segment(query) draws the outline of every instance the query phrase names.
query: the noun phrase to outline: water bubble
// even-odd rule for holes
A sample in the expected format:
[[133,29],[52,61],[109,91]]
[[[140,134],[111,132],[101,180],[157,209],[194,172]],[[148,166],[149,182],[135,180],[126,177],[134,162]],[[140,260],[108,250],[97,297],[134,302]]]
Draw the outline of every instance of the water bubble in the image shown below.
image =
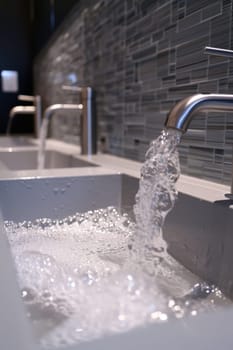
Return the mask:
[[21,296],[24,301],[27,302],[33,301],[35,297],[35,293],[33,292],[34,291],[28,288],[25,288],[21,290]]
[[213,289],[213,287],[212,287],[206,283],[198,283],[194,285],[194,286],[188,295],[190,298],[195,299],[201,299],[206,298],[212,293]]
[[[145,254],[144,245],[143,241],[147,240],[147,246],[159,248],[159,244],[162,244],[163,249],[167,245],[163,243],[162,232],[162,228],[164,220],[167,214],[172,208],[177,196],[177,192],[175,188],[175,184],[179,176],[179,160],[176,148],[179,141],[178,132],[163,130],[158,139],[152,142],[146,154],[146,160],[141,169],[141,176],[139,189],[135,199],[136,203],[134,207],[134,212],[136,219],[138,231],[133,244],[137,245],[138,249],[133,249],[138,255],[142,246],[141,255]],[[156,237],[156,242],[154,239]]]

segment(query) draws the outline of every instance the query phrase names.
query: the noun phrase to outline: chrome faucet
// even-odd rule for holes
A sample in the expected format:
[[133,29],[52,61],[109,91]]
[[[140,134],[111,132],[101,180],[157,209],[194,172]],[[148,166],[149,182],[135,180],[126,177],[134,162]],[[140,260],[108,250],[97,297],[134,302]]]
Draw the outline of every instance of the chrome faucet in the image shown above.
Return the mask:
[[[166,122],[166,127],[171,128],[177,129],[183,132],[186,132],[189,126],[189,124],[193,118],[196,112],[201,111],[233,111],[233,95],[229,94],[197,94],[184,99],[175,105],[171,110],[168,115]],[[209,55],[220,56],[224,57],[233,58],[233,51],[219,48],[205,46],[204,53]]]
[[[75,87],[64,87],[68,90],[81,91],[81,104],[55,104],[50,106],[44,111],[43,118],[43,123],[48,123],[54,113],[59,110],[81,110],[81,153],[88,155],[95,154],[97,150],[96,124],[96,117],[94,107],[93,92],[92,88],[88,87],[83,88]],[[45,142],[46,134],[44,138],[44,144]],[[42,146],[45,150],[45,144]]]
[[[165,125],[168,128],[176,129],[184,133],[188,130],[190,123],[197,113],[201,111],[220,111],[218,112],[233,111],[233,94],[196,94],[182,100],[175,105],[169,112],[166,120]],[[205,47],[204,53],[212,55],[221,56],[226,57],[233,58],[233,51],[211,47]],[[232,176],[231,195],[225,195],[233,200],[233,178]]]
[[182,100],[175,105],[168,114],[165,124],[166,128],[171,128],[179,130],[184,134],[187,130],[191,121],[197,112],[204,111],[233,111],[233,95],[229,94],[196,94]]
[[[165,125],[168,128],[176,129],[184,133],[188,130],[189,125],[191,121],[197,113],[195,112],[206,111],[233,111],[233,95],[221,94],[197,94],[184,99],[175,105],[171,110],[168,115],[166,120]],[[231,190],[231,194],[226,194],[226,197],[232,200],[233,198],[233,175],[232,177]]]
[[13,119],[16,115],[23,114],[27,114],[34,115],[34,129],[35,137],[38,138],[39,136],[40,127],[41,123],[41,97],[38,95],[34,96],[22,95],[18,95],[18,100],[23,101],[29,102],[33,102],[33,105],[25,106],[16,106],[11,109],[9,114],[9,118],[6,132],[8,136],[10,133]]

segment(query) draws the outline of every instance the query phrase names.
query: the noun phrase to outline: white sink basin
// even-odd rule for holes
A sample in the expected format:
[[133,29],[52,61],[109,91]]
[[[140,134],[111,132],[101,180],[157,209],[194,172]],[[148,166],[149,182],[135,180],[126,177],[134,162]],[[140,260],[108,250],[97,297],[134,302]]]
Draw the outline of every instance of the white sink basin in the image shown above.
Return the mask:
[[[138,179],[124,174],[114,175],[84,175],[76,177],[39,178],[4,180],[0,180],[0,198],[4,198],[2,208],[4,219],[18,221],[33,220],[39,217],[49,217],[53,219],[57,219],[72,215],[76,212],[83,212],[109,206],[115,206],[126,212],[133,218],[133,207],[135,200],[135,195],[138,189]],[[164,236],[169,246],[170,253],[185,266],[197,275],[206,280],[217,285],[233,298],[233,276],[231,269],[233,262],[231,251],[233,244],[232,230],[233,224],[232,210],[226,205],[231,201],[212,203],[180,193],[174,208],[167,216],[164,227]],[[31,203],[37,203],[33,207]]]
[[[124,209],[133,217],[132,206],[134,202],[134,197],[138,187],[138,179],[124,175],[116,174],[111,175],[107,175],[52,178],[38,178],[10,180],[0,180],[0,195],[4,220],[22,221],[27,220],[33,220],[39,217],[49,217],[53,219],[59,219],[75,213],[111,206]],[[178,202],[171,214],[168,216],[164,230],[164,234],[169,244],[171,254],[199,276],[219,285],[228,295],[233,296],[232,289],[232,254],[230,254],[233,241],[231,230],[233,223],[232,211],[225,205],[207,203],[186,195],[180,195]],[[228,342],[231,346],[222,348],[231,349],[233,313],[229,313],[225,310],[221,310],[214,313],[198,315],[196,319],[191,318],[181,322],[173,321],[161,325],[157,324],[134,330],[126,334],[119,334],[68,348],[73,349],[99,350],[108,349],[131,349],[138,350],[143,348],[152,349],[159,348],[168,350],[186,348],[196,350],[197,346],[201,349],[207,348],[211,343],[211,349],[219,349],[221,333],[225,336],[223,341]],[[220,328],[224,319],[228,320],[222,330]],[[187,271],[187,280],[193,275]],[[219,330],[213,333],[213,327]],[[11,329],[9,329],[9,338],[11,335]]]

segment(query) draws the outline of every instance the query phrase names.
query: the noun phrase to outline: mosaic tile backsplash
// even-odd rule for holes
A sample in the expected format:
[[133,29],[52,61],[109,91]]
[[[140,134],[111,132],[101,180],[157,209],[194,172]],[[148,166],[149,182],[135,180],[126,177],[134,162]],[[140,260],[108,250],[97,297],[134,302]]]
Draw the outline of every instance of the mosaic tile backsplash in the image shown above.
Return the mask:
[[[209,56],[203,53],[204,46],[210,46],[233,49],[232,15],[233,6],[231,1],[225,0],[81,0],[35,61],[35,89],[42,97],[44,107],[54,103],[77,103],[79,98],[77,93],[63,90],[62,85],[90,85],[96,90],[96,105],[98,120],[98,139],[106,152],[136,160],[143,161],[146,150],[150,141],[157,137],[162,128],[168,112],[175,103],[183,98],[196,93],[233,93],[233,61],[228,58]],[[233,113],[210,113],[198,115],[190,125],[191,130],[183,138],[180,148],[180,158],[183,173],[227,184],[231,182],[232,167]],[[72,112],[59,113],[52,119],[51,136],[74,143],[79,143],[79,116]]]

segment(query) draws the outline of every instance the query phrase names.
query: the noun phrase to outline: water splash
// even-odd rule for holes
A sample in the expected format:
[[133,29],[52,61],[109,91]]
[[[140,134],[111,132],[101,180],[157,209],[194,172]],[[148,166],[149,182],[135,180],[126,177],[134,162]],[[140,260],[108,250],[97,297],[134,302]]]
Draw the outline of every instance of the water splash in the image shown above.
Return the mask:
[[[177,150],[177,145],[180,141],[180,133],[175,130],[163,130],[160,136],[151,143],[146,155],[146,159],[141,169],[141,173],[139,189],[136,195],[136,202],[134,209],[137,227],[136,233],[133,238],[131,245],[135,257],[141,261],[150,260],[153,262],[151,273],[155,270],[154,264],[160,263],[166,254],[167,245],[162,235],[162,228],[166,216],[173,207],[177,196],[177,191],[175,186],[180,174],[180,169],[179,158]],[[149,266],[147,262],[147,271]]]

